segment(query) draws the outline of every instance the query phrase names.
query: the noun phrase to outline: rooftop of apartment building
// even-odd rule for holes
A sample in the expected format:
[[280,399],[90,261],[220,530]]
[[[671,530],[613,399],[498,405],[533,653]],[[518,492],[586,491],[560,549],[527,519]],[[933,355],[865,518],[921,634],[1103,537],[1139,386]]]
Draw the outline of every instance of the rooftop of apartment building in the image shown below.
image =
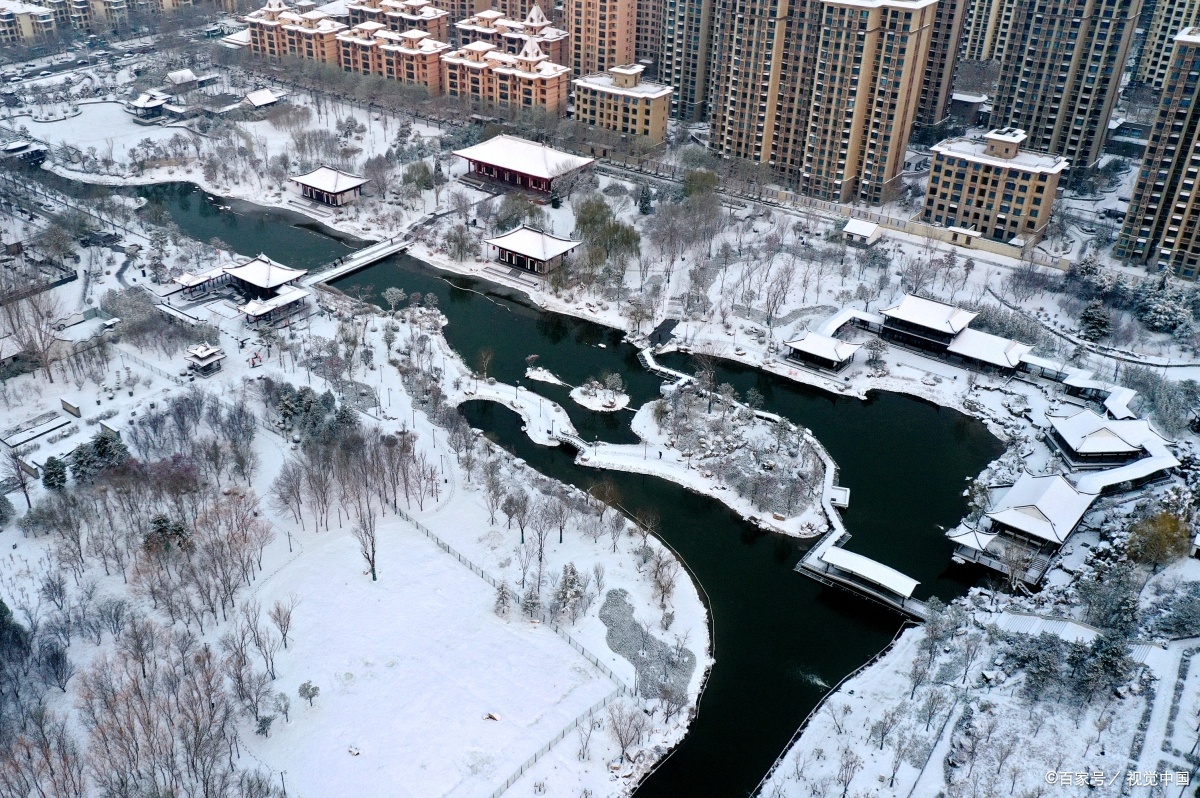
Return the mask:
[[657,83],[641,82],[640,76],[644,69],[643,64],[613,67],[605,72],[594,73],[575,80],[574,84],[603,90],[607,93],[635,97],[657,98],[670,95],[673,90],[672,86]]
[[1200,27],[1190,27],[1182,30],[1174,37],[1174,41],[1189,44],[1200,45]]
[[[947,139],[934,145],[932,151],[946,155],[962,157],[970,161],[1005,168],[1018,168],[1032,172],[1045,173],[1060,173],[1069,167],[1069,161],[1061,156],[1021,149],[1020,145],[1027,137],[1025,131],[1015,128],[1005,128],[991,131],[983,137],[973,138],[964,137]],[[996,154],[996,145],[1010,145],[1012,152],[1008,157]]]
[[52,13],[50,9],[34,4],[22,2],[18,0],[0,0],[0,13],[27,14],[48,14]]
[[488,63],[497,70],[516,72],[534,77],[555,77],[570,72],[570,68],[550,62],[533,40],[528,40],[520,55],[513,55],[499,50],[492,44],[485,42],[474,42],[444,56],[443,59],[452,63]]

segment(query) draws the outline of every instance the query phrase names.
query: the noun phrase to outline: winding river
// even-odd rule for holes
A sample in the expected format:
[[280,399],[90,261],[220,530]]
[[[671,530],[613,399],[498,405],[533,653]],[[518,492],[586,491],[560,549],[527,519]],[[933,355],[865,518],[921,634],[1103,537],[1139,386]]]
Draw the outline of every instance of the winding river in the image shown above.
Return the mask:
[[[470,422],[544,474],[586,488],[605,475],[614,479],[626,508],[655,507],[662,519],[661,535],[681,554],[708,596],[715,635],[715,664],[692,729],[683,743],[638,790],[639,798],[748,795],[826,689],[877,653],[901,627],[898,615],[856,597],[818,585],[792,570],[808,543],[759,531],[711,498],[695,495],[661,479],[621,473],[603,473],[575,465],[571,450],[536,446],[521,431],[520,417],[504,406],[474,401],[462,407]],[[921,581],[918,597],[961,595],[980,573],[950,564],[950,546],[940,531],[964,515],[964,485],[1003,449],[981,423],[959,413],[899,394],[875,393],[867,401],[829,396],[752,369],[725,363],[716,377],[743,391],[754,385],[765,395],[765,407],[813,430],[840,466],[840,483],[852,489],[845,521],[853,536],[848,547],[891,565]],[[495,351],[490,373],[506,383],[517,382],[565,406],[584,438],[631,443],[630,413],[602,414],[581,409],[567,398],[567,388],[524,380],[525,357],[537,353],[538,363],[572,385],[605,372],[620,372],[636,407],[658,395],[659,380],[643,370],[621,333],[587,321],[541,311],[508,289],[475,279],[447,275],[401,254],[338,281],[337,286],[372,285],[377,297],[388,286],[437,295],[450,324],[444,330],[450,345],[474,367],[483,348]],[[138,189],[154,203],[160,203],[185,234],[206,242],[216,236],[242,255],[265,254],[290,266],[313,269],[363,244],[291,213],[223,199],[224,209],[187,184]],[[690,370],[688,357],[674,354],[665,359],[673,367]]]

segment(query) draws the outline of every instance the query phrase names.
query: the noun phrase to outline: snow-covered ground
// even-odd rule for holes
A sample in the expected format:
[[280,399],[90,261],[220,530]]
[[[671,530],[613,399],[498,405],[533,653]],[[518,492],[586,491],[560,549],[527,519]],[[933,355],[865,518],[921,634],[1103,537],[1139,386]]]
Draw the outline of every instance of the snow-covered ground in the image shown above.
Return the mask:
[[597,390],[591,390],[586,386],[580,386],[573,389],[570,393],[570,398],[578,404],[596,412],[614,412],[625,409],[629,404],[630,398],[626,393],[601,388]]

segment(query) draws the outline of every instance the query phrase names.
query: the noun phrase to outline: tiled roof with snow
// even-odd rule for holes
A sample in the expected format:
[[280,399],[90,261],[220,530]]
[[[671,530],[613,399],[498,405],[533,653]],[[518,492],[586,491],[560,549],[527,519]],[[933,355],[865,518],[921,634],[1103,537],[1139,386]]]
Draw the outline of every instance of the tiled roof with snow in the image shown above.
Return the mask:
[[847,342],[811,331],[805,331],[801,336],[785,343],[791,349],[824,359],[840,363],[850,359],[862,345]]
[[1031,536],[1059,544],[1063,543],[1078,524],[1096,496],[1080,492],[1060,475],[1035,476],[1024,472],[1014,485],[1005,492],[987,514],[993,521],[1023,532]]
[[1022,356],[1031,351],[1033,347],[1019,342],[968,328],[959,332],[948,347],[948,352],[1005,368],[1015,368],[1021,361]]
[[306,174],[290,178],[296,182],[314,189],[333,194],[345,192],[366,184],[370,179],[350,174],[327,166],[322,166]]
[[291,282],[303,276],[308,271],[290,268],[276,262],[261,253],[259,256],[239,266],[225,269],[226,273],[242,281],[263,289],[273,289]]
[[1148,438],[1157,437],[1146,420],[1112,420],[1104,418],[1087,408],[1068,416],[1048,416],[1050,423],[1064,441],[1076,452],[1082,454],[1105,454],[1132,453],[1144,449]]
[[498,135],[482,143],[454,152],[456,156],[536,177],[548,179],[561,176],[582,168],[592,163],[595,159],[582,157],[559,151],[545,145],[508,135]]
[[949,305],[909,294],[906,294],[897,306],[879,311],[884,316],[942,332],[956,334],[964,330],[977,314]]
[[560,238],[523,225],[516,229],[499,237],[485,240],[488,244],[535,259],[545,261],[569,252],[579,246],[583,242]]

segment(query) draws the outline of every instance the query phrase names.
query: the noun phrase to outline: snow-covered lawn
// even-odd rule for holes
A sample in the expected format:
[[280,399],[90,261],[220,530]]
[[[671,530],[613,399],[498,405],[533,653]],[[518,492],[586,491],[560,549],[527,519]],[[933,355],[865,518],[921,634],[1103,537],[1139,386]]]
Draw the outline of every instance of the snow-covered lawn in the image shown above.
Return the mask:
[[190,140],[194,134],[180,126],[139,125],[129,113],[118,102],[86,102],[79,105],[80,114],[60,121],[40,123],[28,117],[15,117],[14,124],[26,126],[31,135],[55,145],[66,144],[83,152],[94,146],[101,157],[108,155],[111,143],[113,158],[120,160],[127,159],[129,149],[145,139],[160,142],[165,141],[178,134],[184,135]]
[[603,389],[590,392],[586,386],[580,386],[573,389],[570,393],[570,398],[578,404],[596,412],[615,412],[628,406],[631,397],[622,392]]
[[279,661],[279,689],[293,696],[300,683],[310,680],[322,690],[312,707],[295,703],[290,724],[278,720],[269,740],[257,736],[247,747],[275,771],[286,771],[290,790],[298,795],[487,796],[561,729],[617,688],[549,629],[532,623],[518,613],[505,620],[493,614],[494,589],[408,524],[392,516],[381,528],[379,582],[365,577],[357,545],[348,532],[335,530],[308,537],[298,555],[263,582],[256,596],[266,607],[292,593],[303,596],[295,621],[294,641]]

